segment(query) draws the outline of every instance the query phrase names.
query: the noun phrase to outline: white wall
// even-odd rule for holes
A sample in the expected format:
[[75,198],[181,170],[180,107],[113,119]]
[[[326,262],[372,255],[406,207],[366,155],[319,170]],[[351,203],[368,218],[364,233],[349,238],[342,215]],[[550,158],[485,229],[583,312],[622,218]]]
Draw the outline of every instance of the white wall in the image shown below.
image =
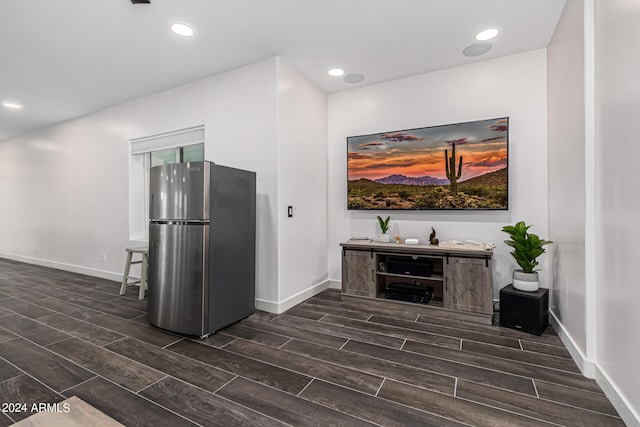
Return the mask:
[[[0,240],[0,255],[13,258],[115,279],[121,278],[124,262],[124,248],[129,244],[128,214],[129,139],[205,124],[205,158],[220,164],[257,171],[258,212],[257,299],[272,300],[277,299],[277,186],[276,58],[268,60],[159,93],[54,126],[25,134],[0,142],[0,188],[2,236]],[[102,263],[102,252],[107,254],[107,263]]]
[[636,306],[640,296],[635,264],[640,256],[637,241],[640,230],[636,217],[640,209],[636,184],[640,179],[640,172],[635,165],[640,149],[634,138],[640,131],[640,92],[636,78],[640,71],[640,59],[628,53],[640,49],[640,6],[633,0],[569,0],[548,49],[549,125],[549,194],[550,236],[555,242],[551,256],[553,266],[552,297],[552,312],[559,322],[563,339],[587,375],[595,377],[628,426],[640,424],[640,372],[636,368],[640,353],[640,342],[636,339],[640,316]]
[[[33,259],[44,260],[63,266],[83,266],[95,272],[121,270],[124,262],[124,246],[127,242],[128,162],[126,142],[119,144],[111,139],[121,119],[102,120],[95,116],[88,116],[83,120],[33,132],[0,143],[0,198],[3,202],[0,214],[1,233],[0,252],[17,256],[29,260]],[[107,263],[102,263],[102,253],[107,254]],[[105,142],[105,146],[98,146],[95,142]]]
[[[516,267],[503,242],[506,235],[500,231],[503,225],[523,220],[536,226],[531,230],[546,238],[548,230],[547,221],[547,173],[546,54],[544,49],[482,62],[333,94],[329,98],[329,278],[340,281],[341,260],[339,244],[353,236],[374,236],[376,211],[346,211],[346,137],[349,136],[506,116],[510,116],[509,167],[510,207],[508,211],[466,212],[439,212],[435,211],[389,212],[396,231],[405,237],[427,238],[431,226],[435,227],[441,241],[451,239],[463,240],[468,239],[496,243],[494,266],[494,298],[498,297],[499,288],[511,282],[511,271]],[[545,255],[541,259],[541,285],[546,287],[548,270]]]
[[584,9],[582,0],[569,0],[547,50],[548,66],[548,122],[549,204],[549,239],[555,241],[549,248],[552,277],[551,284],[551,311],[575,345],[583,360],[593,356],[587,356],[585,246],[585,100]]
[[596,83],[597,211],[597,359],[601,375],[610,383],[621,399],[625,401],[635,419],[624,418],[629,425],[640,425],[640,370],[637,365],[640,358],[640,340],[638,336],[640,321],[640,287],[638,272],[640,224],[637,219],[640,208],[638,184],[640,180],[640,169],[637,164],[640,154],[638,139],[640,132],[640,87],[638,80],[640,65],[640,4],[635,0],[597,0],[595,13],[596,31]]
[[[310,83],[286,62],[278,59],[278,110],[278,197],[277,212],[279,232],[278,236],[279,290],[278,300],[282,305],[273,311],[281,312],[327,287],[327,119],[328,99],[327,94]],[[287,206],[293,206],[293,217],[287,217]]]

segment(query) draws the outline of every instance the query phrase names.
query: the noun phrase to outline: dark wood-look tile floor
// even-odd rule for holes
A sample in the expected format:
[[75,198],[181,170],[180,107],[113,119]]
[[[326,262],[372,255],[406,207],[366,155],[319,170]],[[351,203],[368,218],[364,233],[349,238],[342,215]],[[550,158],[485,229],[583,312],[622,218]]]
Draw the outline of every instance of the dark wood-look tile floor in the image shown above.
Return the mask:
[[[285,426],[347,426],[370,425],[397,426],[621,426],[625,425],[595,382],[582,376],[551,327],[540,337],[502,328],[384,308],[367,306],[366,302],[342,301],[338,291],[327,290],[281,315],[260,312],[205,339],[193,340],[151,328],[145,321],[145,303],[137,301],[137,288],[133,287],[122,297],[118,295],[119,283],[0,258],[0,401],[4,403],[59,403],[74,395],[126,426]],[[26,418],[32,412],[4,411],[0,416],[0,427]]]

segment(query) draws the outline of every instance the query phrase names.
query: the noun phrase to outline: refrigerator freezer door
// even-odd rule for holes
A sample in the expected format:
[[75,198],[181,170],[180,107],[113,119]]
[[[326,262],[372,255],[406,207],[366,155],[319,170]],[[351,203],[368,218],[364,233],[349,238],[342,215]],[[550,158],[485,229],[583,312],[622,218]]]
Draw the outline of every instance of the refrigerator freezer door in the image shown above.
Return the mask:
[[209,224],[165,224],[151,223],[149,231],[148,318],[149,323],[166,330],[187,335],[203,336],[208,334],[208,302],[209,264],[204,258],[208,252],[209,238]]
[[152,220],[210,220],[209,202],[210,162],[191,162],[189,163],[180,163],[158,166],[150,168],[150,196],[149,215]]

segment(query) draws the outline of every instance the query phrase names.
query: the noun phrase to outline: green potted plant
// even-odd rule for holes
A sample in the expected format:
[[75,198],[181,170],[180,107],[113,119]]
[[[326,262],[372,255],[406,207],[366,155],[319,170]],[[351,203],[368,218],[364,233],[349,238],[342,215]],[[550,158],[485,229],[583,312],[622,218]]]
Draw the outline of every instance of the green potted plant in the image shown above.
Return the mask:
[[520,221],[513,226],[509,225],[502,228],[502,231],[509,235],[511,239],[503,241],[509,246],[513,248],[511,254],[521,268],[513,271],[513,287],[519,290],[526,291],[537,291],[539,287],[539,281],[538,272],[533,270],[539,263],[535,260],[545,252],[544,246],[554,242],[541,239],[538,235],[527,232],[531,225],[526,225],[524,221]]
[[387,218],[383,220],[381,216],[377,216],[377,219],[381,232],[379,235],[379,241],[381,242],[385,242],[387,243],[391,241],[391,237],[389,233],[388,232],[390,228],[389,221],[390,223],[390,216],[387,216]]

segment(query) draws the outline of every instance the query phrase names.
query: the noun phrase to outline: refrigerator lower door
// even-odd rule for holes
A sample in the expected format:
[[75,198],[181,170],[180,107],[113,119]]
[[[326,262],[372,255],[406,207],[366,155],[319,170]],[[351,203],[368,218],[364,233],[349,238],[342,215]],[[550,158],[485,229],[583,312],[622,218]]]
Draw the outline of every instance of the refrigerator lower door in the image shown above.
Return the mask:
[[177,333],[202,337],[208,334],[208,290],[209,279],[208,262],[209,228],[209,224],[173,224],[151,223],[149,230],[148,319],[149,323],[160,328]]

